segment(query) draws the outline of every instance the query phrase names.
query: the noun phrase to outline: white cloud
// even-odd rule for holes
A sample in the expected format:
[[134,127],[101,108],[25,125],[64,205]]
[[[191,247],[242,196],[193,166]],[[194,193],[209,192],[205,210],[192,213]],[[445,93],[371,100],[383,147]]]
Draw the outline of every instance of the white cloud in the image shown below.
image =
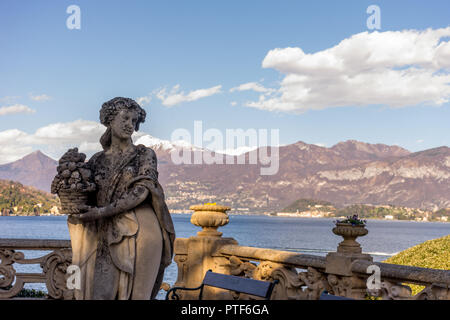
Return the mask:
[[20,159],[29,154],[34,150],[32,147],[28,146],[19,146],[10,145],[6,146],[1,146],[2,148],[2,152],[0,155],[0,165],[3,164],[9,163]]
[[429,29],[422,31],[412,30],[377,32],[363,32],[345,39],[335,46],[315,53],[306,53],[300,48],[277,48],[269,51],[262,63],[263,68],[272,68],[285,75],[276,92],[262,94],[257,101],[246,102],[246,106],[268,110],[299,113],[309,110],[343,106],[364,106],[377,104],[395,107],[402,107],[422,104],[431,105],[441,105],[448,102],[450,97],[450,43],[445,38],[450,36],[450,27],[439,29]]
[[25,113],[35,113],[35,110],[34,110],[29,107],[25,105],[20,104],[16,104],[11,106],[6,106],[0,107],[0,116],[12,114]]
[[191,91],[186,94],[183,92],[179,92],[180,85],[175,85],[168,93],[166,88],[161,89],[156,92],[156,97],[161,100],[163,105],[170,107],[184,102],[189,102],[198,100],[221,92],[221,85],[205,89],[200,89]]
[[260,84],[256,82],[248,82],[250,83],[245,83],[238,86],[230,89],[230,92],[241,91],[249,91],[249,90],[261,93],[270,93],[275,91],[274,89],[270,88],[266,88]]
[[46,101],[51,100],[51,97],[45,94],[38,95],[34,95],[30,94],[30,99],[34,101]]
[[23,145],[20,140],[27,136],[27,133],[24,132],[17,129],[11,129],[11,130],[0,131],[0,150],[1,148],[0,157],[0,164],[11,162],[19,159],[33,151],[32,147],[28,145]]
[[80,152],[90,154],[101,151],[102,149],[102,147],[99,141],[95,142],[92,142],[82,141],[78,148]]
[[59,158],[69,148],[78,147],[80,151],[90,155],[97,151],[102,150],[99,140],[101,136],[106,130],[104,126],[97,122],[84,120],[78,120],[71,122],[50,124],[36,130],[33,134],[29,134],[20,130],[16,129],[0,131],[0,148],[2,152],[0,154],[0,164],[17,160],[28,154],[34,150],[40,149],[54,158]]
[[418,139],[420,140],[416,140],[416,143],[420,144],[424,142],[424,140],[422,139]]
[[69,144],[85,142],[97,142],[106,129],[104,126],[99,123],[94,121],[80,120],[82,119],[71,122],[51,124],[37,129],[35,133],[29,137],[31,143],[39,144],[38,143],[55,145],[60,144]]
[[[60,123],[53,123],[37,129],[34,133],[30,134],[17,129],[13,129],[0,131],[0,164],[3,164],[15,161],[37,150],[41,150],[46,154],[55,159],[59,159],[67,149],[76,147],[90,158],[94,153],[102,150],[99,140],[101,136],[106,130],[104,126],[97,122],[80,119],[72,122]],[[184,148],[195,150],[203,150],[205,149],[192,145],[190,142],[181,140],[173,141],[159,139],[144,132],[135,132],[132,137],[135,144],[141,144],[158,149],[170,150]],[[254,150],[258,146],[240,146],[233,149],[226,149],[214,150],[217,152],[232,155],[237,155]]]
[[237,104],[237,102],[236,101],[232,101],[230,104],[232,105],[230,106],[236,106]]
[[[94,153],[103,150],[99,142],[100,138],[106,129],[103,125],[97,122],[79,119],[75,121],[62,123],[53,123],[37,129],[34,133],[30,134],[17,129],[13,129],[0,131],[0,164],[8,163],[19,159],[36,150],[41,150],[46,154],[55,159],[58,159],[70,148],[78,147],[79,151],[84,153],[90,158]],[[132,138],[135,144],[143,144],[147,146],[168,148],[183,147],[190,147],[194,149],[199,149],[185,142],[172,142],[156,138],[144,132],[138,131],[133,134]]]
[[152,99],[150,95],[148,96],[138,97],[136,100],[136,101],[139,105],[144,106],[148,105],[151,101],[151,99]]
[[5,96],[0,98],[0,103],[2,103],[11,104],[16,103],[17,100],[21,98],[20,96]]
[[0,134],[0,145],[4,145],[5,144],[20,138],[27,136],[28,135],[24,132],[17,129],[8,129],[10,130],[1,131]]

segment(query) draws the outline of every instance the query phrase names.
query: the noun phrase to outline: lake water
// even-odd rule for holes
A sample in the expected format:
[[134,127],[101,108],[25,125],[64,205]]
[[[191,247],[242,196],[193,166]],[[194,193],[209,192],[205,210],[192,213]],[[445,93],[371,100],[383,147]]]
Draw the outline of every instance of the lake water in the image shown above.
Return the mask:
[[[338,243],[343,239],[332,233],[334,219],[321,219],[259,216],[230,215],[230,224],[219,229],[225,237],[231,237],[237,240],[240,245],[291,251],[324,256],[331,251],[335,251]],[[367,220],[367,228],[370,234],[359,239],[364,252],[372,254],[375,261],[381,261],[401,251],[425,241],[441,237],[450,234],[450,223],[401,221]],[[0,217],[0,238],[49,239],[69,239],[69,235],[65,216],[34,216],[32,217]],[[190,223],[190,215],[181,215],[172,215],[177,237],[186,238],[194,235],[201,229]],[[164,281],[172,285],[176,281],[177,273],[176,263],[172,263],[166,270]],[[40,268],[36,266],[25,265],[16,267],[18,272],[40,272]],[[45,286],[38,284],[27,284],[26,288],[35,288],[45,291]],[[40,255],[44,252],[27,251],[26,257],[35,257]],[[157,299],[163,299],[164,293],[160,292]]]

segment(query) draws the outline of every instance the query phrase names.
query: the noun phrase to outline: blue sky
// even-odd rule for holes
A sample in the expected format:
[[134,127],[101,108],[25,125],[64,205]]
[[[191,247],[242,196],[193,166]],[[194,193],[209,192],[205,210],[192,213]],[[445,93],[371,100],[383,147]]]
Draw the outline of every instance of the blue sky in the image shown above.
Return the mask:
[[[309,68],[308,61],[295,62],[296,52],[286,66],[276,57],[269,59],[269,52],[277,48],[300,48],[306,56],[329,50],[344,40],[365,32],[374,33],[366,25],[368,5],[379,5],[381,12],[381,33],[378,50],[383,51],[383,41],[391,41],[386,32],[398,31],[400,37],[409,38],[408,30],[444,29],[449,27],[450,2],[446,1],[130,1],[5,1],[0,2],[0,144],[9,156],[0,159],[0,163],[19,158],[30,150],[41,149],[56,157],[60,151],[57,146],[58,137],[64,145],[82,143],[83,135],[77,140],[66,140],[48,132],[54,123],[71,125],[75,120],[98,121],[98,112],[102,103],[116,96],[151,99],[149,103],[143,103],[149,118],[140,130],[157,138],[169,140],[173,131],[178,128],[193,130],[194,120],[202,120],[204,128],[279,129],[281,145],[301,141],[331,146],[340,141],[351,139],[372,143],[396,144],[414,151],[450,144],[449,82],[444,79],[449,70],[449,51],[442,50],[430,61],[418,64],[418,68],[430,72],[429,77],[444,75],[442,79],[431,78],[430,89],[418,94],[424,82],[412,77],[392,93],[379,87],[389,86],[382,74],[372,82],[361,80],[353,93],[345,95],[349,83],[337,88],[324,87],[323,97],[308,96],[292,97],[303,87],[311,86],[313,92],[319,92],[326,82],[334,83],[334,78],[329,76],[331,69],[322,70],[316,64],[305,83],[291,87],[282,81],[291,76],[296,77]],[[74,4],[81,8],[81,30],[71,30],[66,27],[67,7]],[[232,89],[248,83],[256,84],[268,92]],[[52,146],[34,137],[40,128],[45,128]],[[172,94],[181,94],[179,102],[172,105],[166,99]],[[216,89],[198,99],[198,90]],[[395,64],[389,71],[411,67]],[[437,58],[441,66],[427,69]],[[281,100],[286,102],[286,109],[276,107]],[[428,104],[422,100],[429,95],[433,101]],[[438,41],[449,42],[447,34]],[[364,35],[361,41],[368,41],[370,36]],[[368,68],[354,69],[355,74]],[[365,97],[377,97],[366,102]],[[287,96],[279,98],[283,91]]]

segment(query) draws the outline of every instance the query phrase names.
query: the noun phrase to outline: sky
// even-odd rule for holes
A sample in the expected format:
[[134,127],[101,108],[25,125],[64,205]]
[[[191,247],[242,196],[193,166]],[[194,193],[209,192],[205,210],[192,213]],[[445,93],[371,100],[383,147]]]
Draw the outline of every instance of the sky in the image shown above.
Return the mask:
[[[88,155],[99,150],[98,138],[105,129],[99,122],[99,110],[103,102],[117,96],[134,98],[147,112],[147,121],[141,125],[139,138],[148,135],[170,141],[174,132],[181,127],[194,133],[194,121],[202,121],[203,131],[213,127],[224,133],[228,129],[278,129],[280,145],[302,141],[327,147],[346,140],[398,145],[412,152],[450,144],[450,26],[448,1],[245,1],[76,1],[47,1],[1,0],[0,9],[0,164],[16,160],[37,149],[57,159],[69,147],[77,146]],[[371,5],[379,7],[379,16],[373,16],[377,11],[366,12]],[[74,4],[80,13],[71,9]]]

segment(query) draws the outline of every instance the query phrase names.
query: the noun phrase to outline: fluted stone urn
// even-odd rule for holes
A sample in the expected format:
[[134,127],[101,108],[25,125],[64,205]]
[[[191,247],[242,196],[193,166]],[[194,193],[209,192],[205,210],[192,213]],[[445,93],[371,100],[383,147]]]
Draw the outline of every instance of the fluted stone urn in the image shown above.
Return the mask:
[[202,227],[202,230],[197,233],[198,236],[207,237],[221,237],[222,233],[216,230],[219,228],[229,223],[229,218],[226,212],[231,209],[230,207],[214,204],[206,204],[202,205],[194,205],[189,208],[194,211],[191,217],[191,223],[197,226]]
[[338,244],[337,252],[342,253],[358,254],[362,253],[362,249],[360,244],[355,240],[359,237],[367,235],[369,231],[365,227],[365,225],[354,225],[347,223],[337,222],[335,227],[332,230],[334,234],[344,237],[344,240]]

